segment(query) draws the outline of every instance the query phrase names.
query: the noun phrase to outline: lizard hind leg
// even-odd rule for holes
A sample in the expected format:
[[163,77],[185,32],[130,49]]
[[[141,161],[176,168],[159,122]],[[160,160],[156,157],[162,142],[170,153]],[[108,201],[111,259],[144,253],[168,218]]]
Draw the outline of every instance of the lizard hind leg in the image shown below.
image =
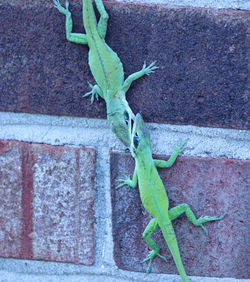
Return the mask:
[[154,240],[150,238],[153,233],[157,230],[159,226],[156,219],[154,217],[149,223],[143,233],[143,237],[147,243],[152,249],[148,255],[143,261],[144,262],[148,261],[149,259],[149,264],[147,269],[147,273],[149,273],[151,269],[152,260],[153,260],[155,256],[159,256],[161,258],[166,262],[167,262],[167,259],[163,256],[159,254],[159,249]]
[[175,219],[181,215],[183,213],[185,213],[189,221],[195,225],[195,226],[199,226],[202,228],[206,235],[208,235],[208,231],[207,230],[203,225],[205,223],[210,221],[214,221],[223,219],[225,215],[219,216],[212,216],[214,217],[207,216],[201,217],[197,219],[196,218],[194,214],[188,204],[181,204],[169,210],[169,216],[171,221]]
[[71,13],[69,10],[69,4],[68,0],[66,0],[65,4],[65,8],[61,5],[59,0],[53,0],[54,6],[54,7],[58,9],[58,11],[66,16],[66,37],[68,41],[80,44],[88,44],[88,42],[86,34],[74,33],[72,31],[73,27],[72,16],[71,18]]
[[95,0],[96,6],[98,10],[99,14],[100,12],[100,17],[97,28],[98,28],[98,32],[101,38],[104,39],[106,35],[108,19],[109,17],[107,13],[101,0]]

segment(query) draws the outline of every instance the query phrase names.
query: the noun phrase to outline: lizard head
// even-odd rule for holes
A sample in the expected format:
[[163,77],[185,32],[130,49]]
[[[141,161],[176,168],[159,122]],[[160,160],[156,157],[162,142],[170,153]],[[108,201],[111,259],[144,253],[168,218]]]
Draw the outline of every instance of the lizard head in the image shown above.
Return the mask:
[[115,111],[107,114],[107,118],[110,124],[111,128],[111,129],[126,147],[128,147],[130,146],[131,134],[131,126],[132,120],[131,116],[127,110],[125,109],[126,110],[119,111]]
[[147,129],[142,117],[139,113],[137,113],[134,122],[131,137],[131,144],[130,148],[131,154],[134,156],[138,154],[136,153],[142,153],[146,150],[151,150],[150,135],[148,129]]

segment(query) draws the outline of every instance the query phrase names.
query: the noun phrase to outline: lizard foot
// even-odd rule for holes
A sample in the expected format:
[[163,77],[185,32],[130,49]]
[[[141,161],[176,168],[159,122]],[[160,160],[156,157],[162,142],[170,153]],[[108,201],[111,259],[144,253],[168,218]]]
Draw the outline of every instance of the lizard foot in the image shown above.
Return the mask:
[[93,103],[95,98],[96,98],[97,101],[99,97],[98,96],[98,92],[96,90],[96,86],[94,86],[90,83],[88,82],[89,85],[91,89],[92,90],[88,92],[83,95],[83,97],[87,97],[87,96],[91,95],[91,104]]
[[177,150],[179,154],[180,153],[184,150],[186,145],[188,141],[188,139],[184,140],[184,141],[181,139],[179,139],[177,144],[175,148],[176,152]]
[[151,269],[152,260],[153,260],[155,256],[158,256],[166,262],[167,262],[167,260],[164,256],[160,255],[158,251],[152,250],[148,255],[143,261],[144,262],[148,261],[149,259],[149,264],[147,269],[147,273],[149,273]]
[[154,73],[155,70],[159,68],[156,66],[155,65],[156,62],[155,61],[153,62],[147,67],[146,68],[146,63],[144,62],[142,69],[142,70],[144,73],[144,74],[148,75],[152,73]]
[[226,216],[224,215],[220,216],[214,216],[212,217],[208,216],[200,217],[197,221],[197,226],[200,226],[202,228],[206,235],[208,235],[208,231],[207,230],[203,225],[205,223],[210,221],[214,221],[223,219]]
[[58,9],[59,11],[60,12],[64,14],[65,15],[71,14],[70,13],[68,9],[69,5],[69,4],[68,0],[66,0],[65,5],[66,8],[65,8],[60,4],[59,0],[53,0],[54,4],[54,7]]
[[128,185],[130,187],[134,188],[134,184],[133,186],[132,181],[129,177],[124,178],[126,179],[119,179],[116,181],[120,183],[120,184],[116,186],[116,189],[118,189],[126,185]]

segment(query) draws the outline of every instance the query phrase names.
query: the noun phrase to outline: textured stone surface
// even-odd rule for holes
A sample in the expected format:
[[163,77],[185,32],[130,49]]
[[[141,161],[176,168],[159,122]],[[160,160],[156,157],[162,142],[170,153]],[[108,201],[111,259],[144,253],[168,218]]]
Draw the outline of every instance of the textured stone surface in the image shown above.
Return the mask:
[[[188,275],[245,278],[249,277],[248,256],[250,249],[248,237],[249,231],[248,219],[249,215],[249,176],[250,162],[233,160],[220,158],[219,159],[186,157],[180,157],[171,169],[160,169],[159,171],[166,188],[170,201],[170,208],[182,203],[188,203],[196,216],[208,215],[212,216],[226,214],[223,220],[206,224],[209,233],[207,238],[201,228],[195,227],[183,215],[173,222],[183,262]],[[150,216],[141,205],[138,189],[130,189],[126,187],[115,190],[116,181],[124,175],[132,175],[134,164],[129,154],[116,153],[112,152],[111,157],[112,208],[113,223],[114,255],[116,263],[119,268],[134,271],[145,271],[148,265],[142,262],[149,250],[141,235],[150,220]],[[168,264],[156,257],[152,264],[152,272],[163,273],[178,273],[160,231],[156,231],[154,237],[160,248],[160,253],[167,257]]]
[[91,149],[74,148],[15,142],[2,141],[0,159],[1,165],[0,170],[1,174],[0,185],[1,200],[4,208],[1,217],[0,257],[11,257],[80,263],[90,265],[94,262],[94,213],[93,208],[94,198],[95,150]]
[[[248,42],[247,31],[249,12],[243,11],[182,8],[170,8],[159,6],[105,3],[110,17],[107,38],[108,43],[116,51],[123,62],[126,76],[139,69],[145,60],[149,63],[156,60],[159,68],[155,74],[134,83],[128,94],[129,103],[135,112],[141,111],[146,121],[221,127],[248,128],[247,122],[249,106],[247,87],[247,62],[248,58],[247,51]],[[0,44],[1,52],[0,62],[1,68],[0,79],[1,83],[0,110],[50,114],[95,117],[105,118],[105,104],[103,100],[90,105],[90,99],[83,99],[82,94],[90,90],[86,81],[94,82],[87,63],[88,47],[70,43],[65,40],[64,18],[49,2],[38,0],[23,6],[23,1],[0,2],[1,16],[0,22],[2,31]],[[75,32],[82,32],[81,1],[71,3]]]
[[21,178],[22,174],[22,169],[20,155],[18,148],[12,144],[4,142],[0,142],[0,256],[8,256],[15,257],[21,253],[22,216],[21,202],[22,200],[22,182]]

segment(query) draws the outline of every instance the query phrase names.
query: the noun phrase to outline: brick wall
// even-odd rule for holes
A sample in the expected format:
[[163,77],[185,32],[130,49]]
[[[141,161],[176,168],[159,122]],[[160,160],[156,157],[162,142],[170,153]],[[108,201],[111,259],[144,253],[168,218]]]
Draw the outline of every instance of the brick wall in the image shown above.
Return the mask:
[[[0,138],[0,276],[0,281],[13,281],[18,277],[27,281],[68,281],[65,275],[72,281],[101,281],[178,281],[177,271],[160,232],[154,235],[169,264],[156,258],[152,265],[152,274],[145,276],[146,264],[140,263],[149,251],[141,235],[151,217],[142,207],[137,189],[114,189],[118,179],[133,172],[134,162],[130,155],[112,133],[105,118],[105,104],[103,100],[90,104],[90,99],[82,98],[82,94],[89,91],[87,82],[95,83],[87,64],[88,48],[67,42],[65,38],[64,17],[54,8],[50,1],[0,1],[1,19],[1,47]],[[242,10],[224,10],[116,3],[104,3],[110,16],[107,37],[107,42],[118,54],[124,65],[125,76],[140,69],[144,61],[148,63],[156,60],[159,68],[154,74],[136,81],[127,94],[128,101],[135,113],[140,112],[148,123],[151,135],[153,153],[159,158],[167,158],[171,153],[177,140],[189,138],[187,148],[172,168],[159,170],[168,194],[171,207],[187,202],[197,216],[227,214],[222,221],[207,224],[208,236],[181,216],[174,224],[182,258],[188,275],[193,276],[192,281],[218,281],[230,276],[225,282],[249,278],[249,235],[248,217],[250,153],[249,146],[248,46],[249,12]],[[82,32],[81,0],[71,2],[75,32]]]

